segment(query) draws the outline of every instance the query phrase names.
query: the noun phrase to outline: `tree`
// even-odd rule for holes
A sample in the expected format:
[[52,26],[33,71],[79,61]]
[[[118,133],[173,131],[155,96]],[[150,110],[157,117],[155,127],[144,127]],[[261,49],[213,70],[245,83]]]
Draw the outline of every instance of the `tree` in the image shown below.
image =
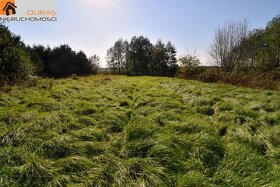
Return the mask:
[[84,52],[82,51],[77,52],[72,50],[70,46],[66,45],[62,45],[54,48],[52,49],[49,47],[45,47],[41,45],[37,45],[39,46],[33,46],[33,48],[39,55],[40,56],[44,66],[42,71],[42,75],[52,77],[65,77],[69,76],[73,74],[80,75],[88,75],[92,74],[92,65],[91,63]]
[[280,68],[280,16],[276,16],[268,23],[265,29],[255,29],[249,33],[245,40],[238,47],[238,49],[241,53],[241,57],[239,61],[241,65],[237,64],[240,70],[244,70],[266,71],[266,72],[275,71]]
[[107,54],[106,58],[108,67],[116,74],[123,74],[132,75],[132,76],[136,75],[140,76],[144,75],[161,76],[175,76],[177,69],[176,48],[169,41],[166,45],[159,39],[154,46],[149,39],[142,36],[138,37],[134,36],[129,43],[120,39],[116,42],[115,42],[114,46],[107,50]]
[[152,53],[152,62],[150,66],[150,71],[151,75],[156,76],[164,76],[167,74],[168,68],[168,64],[167,66],[168,61],[167,50],[164,43],[160,40],[159,39],[154,47],[153,46]]
[[107,52],[106,61],[107,59],[107,66],[112,70],[114,74],[118,73],[119,74],[125,74],[126,72],[126,54],[128,46],[128,42],[123,40],[124,39],[120,39],[115,42],[114,46],[110,48]]
[[116,74],[117,72],[117,67],[115,59],[116,59],[115,56],[115,52],[113,47],[111,47],[111,48],[107,50],[106,60],[107,62],[107,67],[114,73],[112,74]]
[[248,36],[244,42],[240,44],[239,49],[241,52],[241,58],[242,66],[238,64],[238,70],[243,71],[253,71],[261,69],[265,66],[264,59],[265,53],[264,48],[265,48],[264,33],[262,29],[254,29],[253,31],[249,32]]
[[[45,71],[48,76],[55,77],[65,77],[73,74],[75,73],[74,72],[70,70],[71,63],[69,63],[69,62],[74,59],[72,58],[74,55],[72,49],[67,45],[61,45],[61,46],[53,48],[51,52],[51,59],[50,57],[49,61],[45,62]],[[77,71],[75,74],[78,74]]]
[[96,55],[94,55],[88,58],[90,59],[87,59],[91,62],[92,68],[92,72],[93,74],[97,74],[98,70],[99,72],[100,66],[100,57]]
[[210,46],[209,54],[212,59],[213,60],[215,65],[220,67],[225,71],[232,71],[237,67],[236,65],[240,59],[241,55],[240,57],[241,52],[239,46],[245,41],[247,36],[248,36],[248,23],[245,19],[244,21],[236,23],[235,22],[231,22],[227,23],[224,27],[220,27],[216,30],[215,35],[214,41],[213,42]]
[[177,60],[176,56],[177,52],[175,46],[169,41],[166,45],[167,61],[167,67],[168,67],[166,76],[170,76],[171,77],[175,76],[178,68]]
[[127,74],[130,75],[135,75],[139,76],[144,75],[148,75],[151,73],[149,67],[151,66],[152,56],[152,49],[153,45],[151,43],[149,39],[142,36],[138,37],[134,36],[131,40],[131,41],[128,48],[127,55]]
[[267,39],[266,47],[268,57],[267,68],[273,70],[277,69],[280,70],[280,15],[279,15],[275,17],[267,24],[267,26],[265,30],[267,35],[266,39]]
[[44,68],[43,60],[42,60],[40,55],[39,54],[36,50],[35,47],[27,46],[26,49],[30,58],[31,61],[34,67],[34,72],[38,75],[42,75]]
[[152,53],[152,61],[150,69],[151,75],[158,76],[173,76],[176,74],[177,70],[177,64],[176,53],[176,48],[169,41],[166,45],[160,40],[158,40],[156,44],[153,46]]
[[187,54],[185,55],[180,57],[179,59],[179,63],[185,67],[188,68],[194,68],[199,66],[200,64],[200,60],[196,57],[198,56],[194,55]]
[[179,63],[185,68],[185,72],[186,76],[194,76],[196,74],[200,73],[199,68],[200,64],[200,60],[198,59],[196,55],[193,55],[187,54],[185,55],[180,57],[179,59]]

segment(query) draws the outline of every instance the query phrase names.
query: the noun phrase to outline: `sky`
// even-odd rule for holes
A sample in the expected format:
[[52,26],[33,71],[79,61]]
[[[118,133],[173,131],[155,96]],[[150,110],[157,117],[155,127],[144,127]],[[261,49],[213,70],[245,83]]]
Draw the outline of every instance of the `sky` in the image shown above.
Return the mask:
[[23,41],[28,44],[41,44],[48,45],[52,47],[62,44],[68,44],[76,51],[82,50],[89,56],[96,54],[101,57],[102,66],[106,65],[105,57],[107,49],[111,47],[115,41],[121,38],[130,40],[132,36],[138,36],[142,35],[148,37],[154,44],[159,38],[165,42],[170,41],[176,46],[179,56],[189,53],[197,55],[203,64],[208,64],[208,52],[209,46],[213,40],[215,30],[229,21],[242,21],[245,17],[249,22],[250,28],[263,28],[272,18],[280,13],[280,0],[57,0],[58,17],[58,21],[49,23],[41,22],[34,23],[18,22],[6,24],[12,32],[21,36]]

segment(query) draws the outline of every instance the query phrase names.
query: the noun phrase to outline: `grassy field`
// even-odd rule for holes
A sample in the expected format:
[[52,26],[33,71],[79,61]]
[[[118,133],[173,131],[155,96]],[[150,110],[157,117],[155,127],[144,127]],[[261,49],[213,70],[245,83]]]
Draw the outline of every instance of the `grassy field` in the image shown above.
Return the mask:
[[39,80],[36,87],[20,87],[4,88],[0,93],[0,186],[24,186],[29,187],[36,186],[47,186],[51,187],[62,186],[183,186],[246,186],[280,186],[280,93],[275,91],[262,91],[236,87],[228,85],[215,85],[169,78],[106,76],[88,77],[88,78],[52,80],[48,79]]

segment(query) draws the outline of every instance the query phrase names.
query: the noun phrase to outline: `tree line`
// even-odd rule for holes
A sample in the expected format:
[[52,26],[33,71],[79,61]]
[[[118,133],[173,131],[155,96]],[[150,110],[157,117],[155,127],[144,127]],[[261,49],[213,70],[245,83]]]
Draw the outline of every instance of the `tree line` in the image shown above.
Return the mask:
[[46,47],[42,45],[38,45],[28,46],[26,48],[33,63],[37,74],[42,76],[59,78],[66,77],[70,75],[77,74],[75,75],[85,76],[97,73],[99,61],[100,61],[99,56],[95,55],[88,58],[85,53],[81,51],[77,52],[71,49],[69,45],[64,44],[54,48]]
[[241,22],[229,22],[224,26],[217,29],[215,33],[215,37],[210,47],[209,54],[215,65],[219,67],[224,71],[229,72],[237,71],[250,72],[254,71],[259,72],[265,72],[280,71],[280,14],[268,22],[266,27],[262,29],[253,29],[251,32],[248,27],[248,21],[245,20]]
[[[148,37],[138,36],[132,37],[130,41],[121,39],[117,40],[112,47],[108,48],[106,57],[107,65],[113,74],[121,74],[133,76],[174,76],[179,74],[183,71],[187,76],[202,80],[213,80],[222,79],[229,73],[236,73],[236,80],[240,80],[240,73],[248,75],[255,74],[250,77],[265,74],[271,80],[280,79],[280,14],[268,22],[265,28],[249,30],[248,21],[244,20],[239,22],[229,22],[215,31],[215,35],[209,50],[210,61],[214,64],[209,69],[202,67],[197,56],[188,54],[182,56],[178,59],[176,58],[177,52],[175,46],[170,42],[165,43],[160,40],[153,44]],[[0,86],[4,84],[15,84],[26,80],[33,75],[58,78],[66,77],[75,74],[79,76],[85,76],[98,73],[100,58],[96,55],[89,57],[82,51],[75,51],[69,46],[65,44],[57,47],[51,48],[49,46],[39,45],[28,46],[22,41],[20,36],[14,34],[5,26],[0,24]],[[213,72],[212,70],[218,70],[219,74]]]
[[121,39],[117,40],[111,48],[107,50],[107,54],[106,58],[108,67],[111,69],[114,74],[124,74],[134,76],[150,75],[151,76],[175,76],[178,67],[177,62],[176,56],[177,52],[175,46],[171,42],[163,43],[160,39],[153,45],[147,37],[139,36],[139,37],[135,36],[129,41]]
[[264,28],[258,29],[249,29],[249,25],[247,20],[243,20],[238,22],[231,21],[222,26],[218,27],[215,32],[213,41],[210,45],[209,50],[209,66],[201,66],[200,62],[195,54],[185,54],[178,59],[180,66],[177,76],[188,79],[193,79],[205,82],[222,82],[242,86],[257,88],[276,89],[280,89],[280,14],[268,22]]
[[14,84],[22,82],[34,75],[57,78],[66,77],[74,74],[82,76],[93,74],[96,74],[99,66],[100,58],[96,55],[92,56],[88,58],[85,53],[81,51],[77,52],[71,49],[71,47],[67,45],[61,45],[57,47],[51,48],[47,46],[39,45],[28,46],[22,41],[20,36],[14,34],[5,26],[0,24],[0,84]]

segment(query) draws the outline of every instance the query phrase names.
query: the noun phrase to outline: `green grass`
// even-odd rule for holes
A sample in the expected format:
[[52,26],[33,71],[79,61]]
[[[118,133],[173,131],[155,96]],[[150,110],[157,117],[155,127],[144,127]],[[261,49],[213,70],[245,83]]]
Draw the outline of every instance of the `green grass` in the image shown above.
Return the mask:
[[101,76],[94,77],[55,80],[49,79],[40,79],[35,87],[15,87],[3,88],[0,93],[0,186],[24,186],[28,187],[37,186],[144,186],[239,186],[280,186],[280,93],[276,91],[263,91],[218,84],[209,84],[169,78],[147,77]]

